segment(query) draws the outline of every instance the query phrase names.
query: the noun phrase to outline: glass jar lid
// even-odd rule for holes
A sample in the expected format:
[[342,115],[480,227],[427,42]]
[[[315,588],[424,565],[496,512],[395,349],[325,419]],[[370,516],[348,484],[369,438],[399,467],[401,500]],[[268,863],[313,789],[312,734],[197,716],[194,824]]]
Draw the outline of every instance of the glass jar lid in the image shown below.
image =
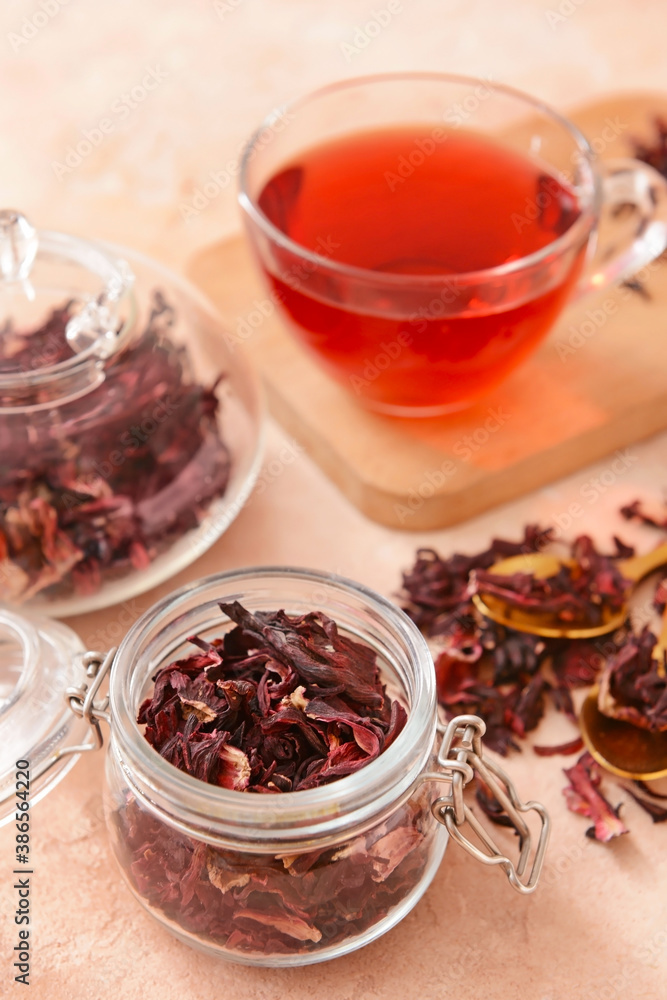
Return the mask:
[[43,797],[67,772],[77,759],[76,747],[93,743],[88,723],[71,712],[66,695],[67,688],[85,683],[84,648],[80,639],[68,626],[37,615],[18,614],[4,606],[0,608],[0,826],[10,821],[15,811],[16,761],[29,762],[31,805]]

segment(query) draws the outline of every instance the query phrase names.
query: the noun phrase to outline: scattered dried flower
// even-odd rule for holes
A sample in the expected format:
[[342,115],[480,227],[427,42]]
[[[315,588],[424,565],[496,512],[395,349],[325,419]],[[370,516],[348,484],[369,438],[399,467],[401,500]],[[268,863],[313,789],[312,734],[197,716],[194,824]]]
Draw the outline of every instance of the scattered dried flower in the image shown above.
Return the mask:
[[560,745],[547,746],[533,745],[533,751],[539,756],[551,756],[558,755],[567,756],[572,754],[581,752],[584,746],[582,737],[577,737],[569,741]]
[[600,792],[601,778],[601,769],[589,752],[584,752],[573,767],[563,770],[570,784],[563,790],[569,810],[593,820],[595,824],[585,832],[587,836],[602,842],[607,842],[615,837],[629,832],[620,818],[620,805],[614,809]]
[[653,823],[667,822],[667,809],[648,799],[642,798],[628,788],[624,789],[640,807],[651,816]]

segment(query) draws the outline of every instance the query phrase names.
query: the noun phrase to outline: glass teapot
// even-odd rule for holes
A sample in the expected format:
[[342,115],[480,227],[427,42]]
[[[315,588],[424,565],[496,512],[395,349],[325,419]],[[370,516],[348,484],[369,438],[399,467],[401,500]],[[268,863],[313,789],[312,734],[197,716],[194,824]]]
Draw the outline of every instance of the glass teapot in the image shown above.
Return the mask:
[[262,411],[257,381],[246,361],[230,342],[215,312],[194,288],[155,262],[132,251],[53,232],[38,231],[16,211],[2,211],[0,221],[0,601],[40,607],[57,616],[88,611],[134,596],[179,571],[204,552],[229,525],[250,493],[260,462]]

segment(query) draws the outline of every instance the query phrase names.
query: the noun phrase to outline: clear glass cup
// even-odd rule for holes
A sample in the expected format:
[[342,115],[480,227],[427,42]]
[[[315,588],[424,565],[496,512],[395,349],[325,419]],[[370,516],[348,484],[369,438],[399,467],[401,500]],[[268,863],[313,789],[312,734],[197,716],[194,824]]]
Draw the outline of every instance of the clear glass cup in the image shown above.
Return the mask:
[[[490,81],[450,75],[410,73],[347,80],[325,87],[273,113],[249,140],[242,163],[239,198],[254,255],[287,326],[320,366],[366,407],[395,416],[432,416],[464,407],[504,379],[537,347],[565,306],[574,297],[632,273],[662,253],[667,245],[667,186],[657,171],[633,159],[598,161],[588,141],[572,123],[536,99]],[[420,140],[406,139],[404,154],[393,164],[394,185],[419,184],[424,163],[453,133],[483,135],[536,166],[537,188],[511,223],[520,231],[526,223],[552,211],[561,182],[577,201],[571,223],[542,249],[495,266],[471,271],[437,263],[432,231],[428,238],[428,259],[413,255],[407,265],[380,261],[372,267],[358,266],[341,256],[334,233],[322,232],[316,245],[309,248],[290,238],[276,220],[294,209],[303,179],[299,162],[304,152],[349,135],[392,128],[411,129]],[[594,256],[600,213],[629,202],[635,209],[631,227],[619,237],[618,231]],[[260,203],[266,183],[281,173],[283,180],[272,220]],[[364,206],[333,192],[346,221],[364,227]],[[488,161],[488,186],[494,183],[494,164]]]
[[[400,921],[425,892],[443,856],[449,834],[430,809],[438,794],[432,781],[419,779],[433,765],[436,730],[435,674],[426,641],[397,606],[360,585],[306,570],[278,569],[241,570],[209,578],[178,591],[155,606],[134,625],[118,649],[110,679],[111,740],[107,756],[105,806],[113,850],[134,896],[161,924],[190,945],[237,962],[273,966],[303,965],[343,955],[375,939]],[[384,678],[406,707],[409,720],[393,744],[377,759],[353,774],[319,788],[269,796],[227,790],[192,778],[163,759],[145,739],[135,719],[157,669],[192,650],[187,636],[219,637],[232,626],[217,605],[237,600],[251,611],[283,608],[296,615],[319,608],[336,621],[342,631],[370,645],[377,653]]]

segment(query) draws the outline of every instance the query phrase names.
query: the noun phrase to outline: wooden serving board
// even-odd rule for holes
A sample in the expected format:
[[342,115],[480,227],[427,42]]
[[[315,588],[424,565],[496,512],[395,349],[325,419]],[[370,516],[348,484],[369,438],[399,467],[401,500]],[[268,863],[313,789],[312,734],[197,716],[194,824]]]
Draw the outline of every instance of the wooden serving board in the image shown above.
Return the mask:
[[[263,376],[272,413],[355,505],[371,519],[393,527],[422,530],[448,526],[543,485],[667,427],[667,263],[652,264],[640,274],[651,301],[620,286],[572,305],[535,355],[481,403],[461,413],[438,418],[399,419],[380,416],[362,409],[342,388],[325,376],[284,328],[261,283],[243,236],[238,236],[205,249],[192,259],[188,275],[217,305],[228,327],[231,344],[243,346]],[[609,98],[570,115],[598,149],[604,143],[603,157],[632,155],[632,138],[648,138],[655,113],[667,115],[667,96],[642,94]]]

